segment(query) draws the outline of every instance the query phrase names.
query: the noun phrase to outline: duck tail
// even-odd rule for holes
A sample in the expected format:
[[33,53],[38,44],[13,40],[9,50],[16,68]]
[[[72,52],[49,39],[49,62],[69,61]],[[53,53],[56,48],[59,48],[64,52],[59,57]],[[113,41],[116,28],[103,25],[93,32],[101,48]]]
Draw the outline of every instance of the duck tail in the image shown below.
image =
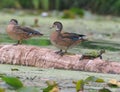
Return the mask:
[[79,37],[80,40],[87,41],[89,39],[85,36],[87,35],[80,34]]

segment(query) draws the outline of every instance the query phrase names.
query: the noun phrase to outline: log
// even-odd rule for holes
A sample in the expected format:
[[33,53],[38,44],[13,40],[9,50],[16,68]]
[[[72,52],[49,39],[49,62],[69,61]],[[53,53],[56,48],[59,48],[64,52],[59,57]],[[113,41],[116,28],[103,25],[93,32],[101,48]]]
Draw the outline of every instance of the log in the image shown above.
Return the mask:
[[1,45],[0,48],[0,63],[3,64],[12,64],[16,65],[33,66],[43,68],[48,68],[65,69],[74,70],[87,71],[91,72],[106,73],[110,73],[119,74],[120,72],[120,63],[116,62],[111,62],[99,59],[100,58],[92,59],[94,60],[86,59],[80,60],[80,59],[82,55],[78,54],[74,55],[67,55],[61,56],[55,53],[55,51],[47,48],[43,48],[35,46],[17,45],[18,46],[10,45]]

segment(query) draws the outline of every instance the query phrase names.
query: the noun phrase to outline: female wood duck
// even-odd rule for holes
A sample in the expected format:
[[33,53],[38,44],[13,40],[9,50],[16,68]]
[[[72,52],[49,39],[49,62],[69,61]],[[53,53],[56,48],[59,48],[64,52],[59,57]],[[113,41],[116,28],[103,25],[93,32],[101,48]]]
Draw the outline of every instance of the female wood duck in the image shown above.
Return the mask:
[[22,40],[27,39],[34,36],[40,36],[44,35],[39,32],[29,27],[25,27],[21,26],[18,25],[18,21],[15,19],[11,19],[9,23],[9,25],[8,25],[6,30],[8,34],[12,39],[17,40],[18,40],[18,43],[16,45],[23,43],[22,42]]
[[[67,51],[68,49],[73,47],[77,45],[81,42],[86,40],[86,36],[85,35],[73,33],[63,32],[62,31],[63,26],[61,22],[55,21],[57,22],[54,22],[51,28],[55,28],[57,30],[53,32],[52,32],[50,36],[51,43],[55,46],[61,50],[55,53],[62,55],[65,53],[67,53]],[[63,51],[64,49],[65,51],[64,53]]]

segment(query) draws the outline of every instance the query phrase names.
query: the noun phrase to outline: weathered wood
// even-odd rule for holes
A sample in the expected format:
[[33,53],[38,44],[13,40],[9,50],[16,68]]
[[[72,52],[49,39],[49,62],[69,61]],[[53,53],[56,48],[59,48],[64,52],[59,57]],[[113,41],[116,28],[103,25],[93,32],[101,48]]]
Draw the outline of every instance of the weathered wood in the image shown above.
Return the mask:
[[35,46],[17,45],[19,46],[9,45],[1,45],[0,48],[0,63],[11,64],[21,65],[30,66],[34,66],[44,68],[49,68],[66,69],[76,70],[87,71],[95,72],[108,73],[120,73],[120,63],[114,62],[105,61],[98,58],[97,58],[93,60],[86,59],[82,60],[79,60],[81,56],[82,55],[75,54],[77,55],[67,55],[61,56],[54,53],[56,51],[50,50],[52,49],[43,48]]

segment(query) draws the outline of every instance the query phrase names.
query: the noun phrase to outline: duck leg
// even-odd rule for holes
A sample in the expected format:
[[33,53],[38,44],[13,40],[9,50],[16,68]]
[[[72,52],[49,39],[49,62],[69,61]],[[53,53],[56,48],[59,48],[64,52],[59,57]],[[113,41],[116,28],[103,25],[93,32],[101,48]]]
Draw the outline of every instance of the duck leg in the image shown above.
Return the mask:
[[22,44],[22,40],[18,40],[18,44]]
[[15,44],[13,45],[19,45],[20,44],[21,46],[22,42],[21,40],[17,40],[19,41]]
[[67,53],[67,49],[66,49],[64,53]]

